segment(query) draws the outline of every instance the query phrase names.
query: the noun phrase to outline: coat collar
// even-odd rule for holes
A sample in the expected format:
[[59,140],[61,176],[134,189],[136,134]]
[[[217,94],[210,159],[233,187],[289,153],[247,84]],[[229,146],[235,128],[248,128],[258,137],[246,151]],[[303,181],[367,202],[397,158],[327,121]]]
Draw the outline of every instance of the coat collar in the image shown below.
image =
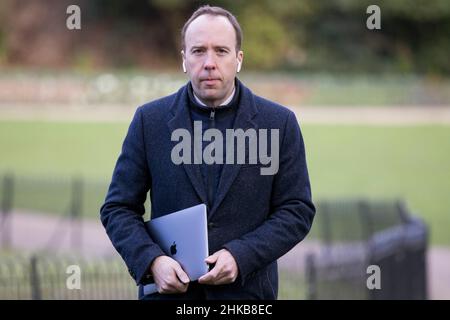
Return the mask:
[[[170,108],[167,124],[171,132],[179,128],[184,128],[188,130],[193,138],[193,127],[189,110],[188,84],[181,88],[176,94],[175,98]],[[257,125],[252,119],[257,115],[258,109],[255,103],[253,93],[238,80],[236,80],[240,93],[240,100],[234,124],[234,129],[243,129],[244,131],[250,128],[258,130]],[[224,164],[215,199],[211,209],[209,208],[208,216],[209,218],[216,212],[218,207],[225,197],[237,175],[241,165],[237,164]],[[196,164],[182,164],[195,190],[203,203],[207,204],[207,191],[201,177],[200,165]],[[174,146],[177,143],[173,142]]]

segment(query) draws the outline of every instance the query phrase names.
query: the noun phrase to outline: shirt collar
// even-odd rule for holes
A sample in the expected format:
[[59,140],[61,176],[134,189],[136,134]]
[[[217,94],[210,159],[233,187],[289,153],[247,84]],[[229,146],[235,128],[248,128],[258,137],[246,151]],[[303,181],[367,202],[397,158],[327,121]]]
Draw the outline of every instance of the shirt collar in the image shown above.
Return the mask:
[[[230,103],[234,97],[234,96],[236,90],[236,88],[235,85],[232,92],[226,100],[222,102],[219,106],[224,106]],[[199,99],[196,95],[194,91],[193,90],[193,95],[197,103],[201,105],[202,106],[207,107],[207,105]]]

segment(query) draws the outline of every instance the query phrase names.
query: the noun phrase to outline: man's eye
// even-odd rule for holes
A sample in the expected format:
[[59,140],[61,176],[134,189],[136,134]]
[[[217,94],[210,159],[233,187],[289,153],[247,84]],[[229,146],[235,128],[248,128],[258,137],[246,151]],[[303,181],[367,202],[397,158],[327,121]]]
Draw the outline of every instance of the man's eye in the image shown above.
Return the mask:
[[223,49],[218,49],[218,53],[221,54],[226,54],[229,52],[227,50]]
[[198,54],[202,53],[202,50],[200,49],[195,49],[191,52],[194,54]]

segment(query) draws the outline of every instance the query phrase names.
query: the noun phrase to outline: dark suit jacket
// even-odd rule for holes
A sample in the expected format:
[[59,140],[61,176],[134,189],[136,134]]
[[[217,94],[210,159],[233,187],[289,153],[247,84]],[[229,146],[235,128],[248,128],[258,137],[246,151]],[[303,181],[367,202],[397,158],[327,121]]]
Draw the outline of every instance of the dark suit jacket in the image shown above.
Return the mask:
[[[208,232],[210,255],[224,247],[234,256],[239,269],[239,276],[233,284],[215,286],[200,286],[207,298],[216,299],[242,298],[247,299],[276,299],[278,290],[277,260],[303,239],[310,230],[315,211],[312,201],[303,140],[295,114],[286,108],[255,95],[238,80],[241,90],[241,95],[234,128],[279,129],[280,148],[279,169],[275,175],[260,175],[260,164],[225,164],[222,173],[214,203],[208,211]],[[207,203],[207,191],[202,181],[199,165],[189,164],[175,165],[171,160],[171,150],[178,142],[171,142],[171,132],[178,128],[187,128],[193,136],[188,106],[187,86],[183,86],[177,93],[149,103],[138,108],[131,123],[115,168],[105,202],[101,209],[101,220],[114,246],[124,260],[132,277],[140,286],[152,260],[165,253],[152,240],[144,226],[143,218],[146,195],[150,189],[152,218],[202,203]],[[153,298],[163,298],[157,294]]]

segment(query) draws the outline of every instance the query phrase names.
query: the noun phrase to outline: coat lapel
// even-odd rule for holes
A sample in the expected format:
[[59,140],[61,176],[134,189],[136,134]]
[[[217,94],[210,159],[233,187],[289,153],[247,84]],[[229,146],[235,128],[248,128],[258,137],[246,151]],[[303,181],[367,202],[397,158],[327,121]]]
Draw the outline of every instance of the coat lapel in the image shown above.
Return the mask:
[[[171,133],[175,130],[181,128],[187,129],[190,133],[191,137],[191,147],[193,151],[193,128],[187,101],[188,97],[187,92],[187,86],[185,86],[179,90],[175,99],[170,109],[170,114],[168,123],[167,123]],[[183,164],[182,165],[186,173],[198,196],[199,196],[203,203],[207,204],[207,196],[206,189],[202,180],[199,164]],[[178,142],[173,142],[173,147]]]

